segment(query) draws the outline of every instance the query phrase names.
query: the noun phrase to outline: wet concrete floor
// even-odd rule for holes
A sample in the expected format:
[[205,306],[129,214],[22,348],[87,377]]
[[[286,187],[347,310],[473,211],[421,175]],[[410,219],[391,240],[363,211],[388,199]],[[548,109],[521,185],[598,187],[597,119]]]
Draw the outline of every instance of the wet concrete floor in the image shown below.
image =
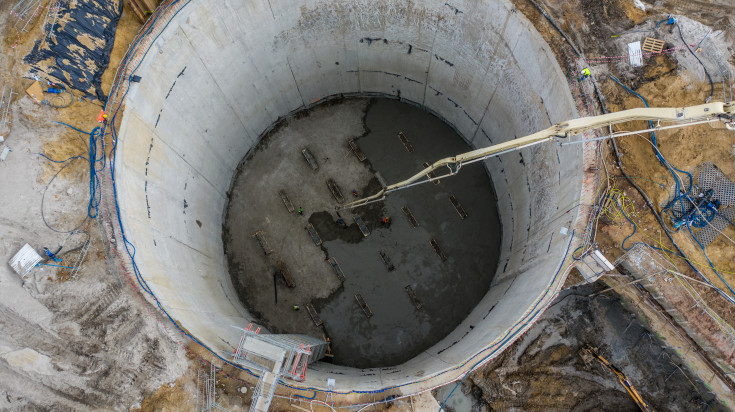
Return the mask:
[[[351,99],[338,104],[316,107],[305,114],[289,120],[268,137],[246,158],[233,185],[224,236],[233,282],[243,303],[269,331],[328,336],[333,344],[334,363],[361,368],[396,365],[406,361],[441,340],[465,318],[488,290],[498,263],[500,228],[491,182],[484,167],[477,165],[466,167],[456,176],[391,194],[386,201],[350,211],[335,212],[336,201],[325,183],[330,177],[339,185],[346,202],[356,199],[351,192],[355,189],[360,197],[372,194],[380,188],[376,170],[390,183],[402,180],[422,169],[422,164],[467,151],[471,148],[445,123],[419,108],[395,100],[381,99]],[[285,261],[297,286],[289,288],[273,273]],[[274,252],[266,255],[251,235],[262,229]],[[324,323],[316,328],[303,307],[311,301]],[[304,215],[287,211],[277,192],[284,189],[297,210],[301,207]],[[354,139],[368,159],[362,163],[348,149],[347,140]],[[341,283],[326,259],[336,257],[346,277]],[[320,167],[312,171],[300,152],[307,146]],[[316,246],[304,227],[310,222],[323,242]],[[357,213],[371,232],[365,238],[352,218]],[[373,315],[368,319],[354,295],[361,294]],[[413,228],[401,209],[408,206],[419,225]],[[468,215],[463,220],[449,199],[453,195]],[[405,289],[410,285],[422,307],[418,310]],[[383,251],[395,268],[389,271],[379,252]],[[439,256],[429,242],[434,239],[445,259]],[[403,131],[407,145],[397,135]]]

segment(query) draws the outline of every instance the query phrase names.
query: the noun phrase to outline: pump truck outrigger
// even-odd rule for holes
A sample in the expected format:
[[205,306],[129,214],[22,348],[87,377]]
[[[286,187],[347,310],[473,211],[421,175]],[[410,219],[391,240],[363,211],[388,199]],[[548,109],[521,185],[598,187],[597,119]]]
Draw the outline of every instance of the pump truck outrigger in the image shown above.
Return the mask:
[[[563,140],[587,131],[600,128],[609,128],[615,124],[633,121],[656,121],[656,126],[645,130],[614,132],[610,131],[609,135],[593,140],[600,140],[636,134],[715,122],[724,122],[726,129],[735,130],[735,102],[715,102],[706,104],[679,108],[637,108],[596,116],[584,117],[557,124],[531,135],[439,160],[406,180],[386,186],[376,194],[336,207],[337,210],[349,209],[384,200],[387,195],[398,190],[429,182],[457,174],[462,166],[485,160],[491,157],[522,149],[549,141],[555,140],[562,145],[587,142],[591,139],[563,142]],[[428,176],[441,167],[448,167],[448,173],[441,176]],[[663,127],[660,122],[672,123]]]

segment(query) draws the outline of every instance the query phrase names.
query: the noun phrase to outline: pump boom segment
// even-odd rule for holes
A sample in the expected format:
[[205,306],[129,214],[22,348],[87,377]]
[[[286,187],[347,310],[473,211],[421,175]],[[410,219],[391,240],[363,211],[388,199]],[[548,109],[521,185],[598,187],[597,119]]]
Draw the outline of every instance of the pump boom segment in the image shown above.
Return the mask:
[[[536,145],[559,138],[568,138],[586,131],[607,127],[620,123],[632,121],[652,121],[658,123],[654,128],[630,132],[618,132],[610,134],[604,138],[619,137],[644,132],[654,131],[719,121],[723,121],[728,129],[735,130],[735,102],[726,103],[716,102],[706,104],[681,108],[637,108],[596,116],[585,117],[566,121],[530,135],[509,141],[439,160],[407,179],[387,186],[374,195],[337,207],[338,210],[354,208],[382,200],[392,192],[457,174],[462,166],[484,160],[491,157]],[[448,167],[448,174],[427,179],[428,174],[442,167]],[[673,123],[666,126],[660,126],[660,122]]]

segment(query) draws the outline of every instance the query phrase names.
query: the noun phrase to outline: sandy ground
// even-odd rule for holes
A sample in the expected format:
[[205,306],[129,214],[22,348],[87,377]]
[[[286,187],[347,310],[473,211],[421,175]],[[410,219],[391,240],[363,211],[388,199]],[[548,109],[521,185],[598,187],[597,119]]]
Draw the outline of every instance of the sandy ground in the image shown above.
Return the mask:
[[[26,242],[39,250],[44,246],[72,250],[83,244],[87,235],[62,233],[77,228],[88,232],[92,243],[83,267],[72,280],[68,270],[44,266],[23,282],[6,264],[0,272],[0,410],[190,410],[195,400],[197,370],[209,370],[200,357],[208,358],[200,347],[182,348],[171,343],[157,319],[128,285],[108,269],[97,223],[86,218],[88,174],[83,161],[73,160],[67,167],[49,162],[34,153],[41,153],[58,160],[85,152],[88,136],[54,123],[59,120],[88,131],[92,129],[101,103],[76,100],[70,108],[57,110],[42,106],[21,93],[32,83],[24,78],[23,58],[40,32],[39,19],[27,33],[17,34],[8,22],[8,10],[15,2],[0,2],[0,29],[3,35],[0,80],[22,94],[13,99],[11,127],[5,145],[12,150],[0,166],[0,211],[0,260],[7,260]],[[563,344],[592,341],[629,375],[652,405],[661,405],[662,389],[651,385],[663,381],[662,387],[683,395],[673,405],[662,404],[664,409],[690,410],[709,400],[686,366],[674,371],[665,356],[659,355],[660,368],[645,371],[649,380],[641,379],[642,371],[626,358],[644,350],[656,350],[653,337],[648,348],[631,348],[629,335],[648,336],[637,322],[619,322],[627,317],[620,309],[600,313],[602,306],[584,305],[571,297],[556,305],[545,319],[499,359],[472,375],[468,400],[472,410],[518,408],[528,410],[567,409],[571,406],[620,410],[632,405],[613,376],[597,366],[583,367],[575,351]],[[643,1],[645,12],[628,0],[547,0],[542,2],[587,57],[624,55],[624,44],[670,12],[680,16],[688,42],[696,42],[712,27],[713,44],[731,57],[733,38],[730,0],[700,1],[665,0],[654,3]],[[651,105],[669,106],[702,103],[709,94],[709,85],[697,63],[685,50],[648,60],[644,67],[632,70],[621,63],[591,65],[610,110],[641,106],[639,101],[604,77],[613,73],[647,98]],[[703,161],[713,162],[735,181],[733,138],[724,132],[701,126],[660,134],[661,152],[680,168],[687,171]],[[659,206],[670,184],[653,158],[648,141],[635,137],[619,141],[626,172],[641,179],[641,186]],[[247,406],[254,382],[225,367],[231,378],[218,373],[218,400],[227,407],[238,411]],[[122,16],[109,68],[103,77],[103,88],[108,91],[113,73],[139,26],[127,9]],[[621,242],[633,229],[625,221],[601,221],[596,241],[612,259],[623,253]],[[530,18],[558,53],[563,68],[569,66],[565,43],[527,0],[516,0],[517,7]],[[640,230],[670,247],[642,200],[621,178],[615,182],[633,201]],[[735,282],[732,244],[723,236],[707,247],[708,255],[728,280]],[[435,400],[429,396],[398,401],[391,410],[438,410]],[[725,320],[733,323],[734,311],[710,291],[701,287],[700,292]],[[278,398],[272,410],[328,410],[317,403],[293,402]],[[691,259],[701,263],[704,258],[684,233],[674,237]],[[568,314],[587,313],[590,322],[577,333]],[[659,34],[673,46],[680,46],[679,37],[665,29]],[[698,388],[673,386],[687,374]],[[619,177],[613,158],[607,153],[608,174]],[[694,325],[707,324],[699,311],[688,320]],[[340,401],[358,403],[378,400],[354,396]],[[604,404],[592,402],[602,390]],[[618,323],[604,323],[614,313]],[[72,261],[78,251],[62,257]],[[691,274],[679,261],[679,271]],[[735,240],[731,227],[724,234]],[[706,266],[702,271],[717,282]],[[48,225],[41,219],[42,209]]]
[[11,127],[3,146],[12,149],[6,160],[0,163],[1,221],[0,260],[7,262],[26,242],[38,250],[45,246],[54,251],[61,245],[62,262],[48,262],[73,267],[87,238],[91,243],[81,268],[72,279],[70,269],[42,266],[22,280],[7,264],[0,268],[0,410],[121,410],[137,404],[163,384],[177,380],[188,368],[183,349],[171,344],[156,317],[150,315],[149,308],[108,268],[97,222],[87,217],[89,164],[80,158],[61,163],[54,163],[38,155],[40,153],[60,162],[72,156],[87,156],[89,135],[77,132],[55,122],[64,122],[86,131],[95,128],[100,103],[76,100],[71,107],[58,110],[38,103],[23,92],[33,81],[22,78],[24,72],[21,60],[36,36],[40,36],[39,19],[16,43],[13,21],[7,22],[9,2],[3,2],[0,13],[4,52],[0,58],[4,81],[20,94],[13,98]]

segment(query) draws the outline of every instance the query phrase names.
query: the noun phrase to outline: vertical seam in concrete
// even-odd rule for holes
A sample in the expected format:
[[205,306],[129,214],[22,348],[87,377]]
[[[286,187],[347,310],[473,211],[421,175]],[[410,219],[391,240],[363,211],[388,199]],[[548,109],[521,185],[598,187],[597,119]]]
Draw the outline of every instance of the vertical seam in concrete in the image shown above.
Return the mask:
[[[185,30],[181,30],[181,32],[191,48],[192,52],[196,55],[203,67],[207,72],[209,74],[220,93],[225,99],[227,96],[222,89],[217,81],[215,77],[211,72],[197,51],[187,34]],[[230,108],[235,115],[234,117],[236,118],[242,127],[242,129],[250,141],[257,141],[250,136],[250,135],[244,123],[237,112],[230,105]]]
[[299,87],[298,82],[295,77],[292,66],[288,57],[287,58],[287,62],[294,81],[294,84],[296,88],[302,102],[302,107],[305,107],[305,101]]
[[362,93],[363,91],[361,80],[360,59],[360,49],[359,47],[355,47],[357,63],[358,88],[359,92]]
[[[509,10],[506,16],[503,27],[493,50],[492,56],[490,57],[485,73],[483,77],[483,82],[487,79],[490,68],[497,54],[498,49],[500,46],[501,42],[505,37],[505,33],[510,16],[513,13]],[[498,88],[498,83],[496,80],[495,86],[481,117],[479,121],[476,129],[471,140],[473,143],[481,127],[490,105],[493,100]]]
[[274,22],[276,20],[272,7],[270,0],[267,0]]
[[429,54],[429,62],[426,73],[426,77],[424,87],[424,91],[422,101],[422,106],[425,106],[426,94],[428,86],[431,66],[433,53],[434,48],[436,39],[438,33],[436,30],[435,33],[434,37],[432,41],[432,45]]
[[[154,131],[153,134],[154,136],[165,145],[194,171],[198,174],[209,184],[214,188],[216,192],[220,194],[223,198],[227,198],[226,192],[222,192],[217,185],[213,184],[203,173],[196,168],[187,160],[176,150],[156,133]],[[210,146],[210,142],[207,142],[207,146]]]

